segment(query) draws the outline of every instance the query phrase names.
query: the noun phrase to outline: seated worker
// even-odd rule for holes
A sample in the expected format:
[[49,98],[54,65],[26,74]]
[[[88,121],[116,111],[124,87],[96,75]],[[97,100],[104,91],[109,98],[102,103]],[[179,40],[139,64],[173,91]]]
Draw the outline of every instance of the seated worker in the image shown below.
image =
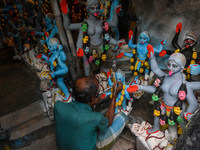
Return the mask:
[[116,138],[122,131],[124,127],[128,117],[124,113],[118,114],[115,117],[114,114],[116,99],[117,94],[122,90],[122,83],[118,81],[114,83],[113,87],[116,91],[112,98],[111,103],[108,109],[106,116],[104,117],[101,113],[93,111],[94,106],[98,104],[100,97],[98,94],[98,82],[96,78],[91,76],[85,77],[79,77],[74,83],[73,89],[73,93],[75,100],[70,103],[65,103],[61,101],[57,101],[55,104],[54,109],[55,122],[56,128],[55,132],[56,140],[57,145],[60,150],[95,150],[97,145],[97,149],[106,148],[110,148],[113,142]]

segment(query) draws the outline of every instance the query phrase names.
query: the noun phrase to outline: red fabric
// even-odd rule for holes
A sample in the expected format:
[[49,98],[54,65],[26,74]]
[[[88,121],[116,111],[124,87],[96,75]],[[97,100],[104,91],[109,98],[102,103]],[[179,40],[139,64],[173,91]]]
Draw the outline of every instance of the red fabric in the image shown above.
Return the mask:
[[104,99],[106,96],[106,94],[102,94],[101,97],[101,99]]
[[151,56],[151,51],[154,55],[154,50],[152,45],[149,44],[147,47],[148,52],[149,56],[150,59]]
[[127,88],[127,92],[132,93],[132,92],[136,92],[138,90],[138,86],[136,85],[131,85],[133,86],[130,86]]
[[49,37],[49,36],[47,32],[45,32],[45,35],[48,39]]
[[73,4],[77,5],[76,4],[80,1],[76,0],[75,0]]
[[82,48],[78,48],[78,51],[76,53],[78,57],[83,57],[84,53],[83,49]]
[[120,58],[124,56],[124,55],[123,51],[122,53],[119,53],[116,57],[116,58]]
[[33,35],[37,32],[35,31],[34,31],[29,34]]
[[122,7],[121,6],[117,8],[116,11],[118,14],[120,12]]
[[166,50],[162,50],[159,54],[160,57],[162,57],[166,55]]
[[36,56],[38,57],[36,58],[40,58],[44,55],[40,54]]
[[111,71],[107,72],[107,77],[108,79],[111,75],[111,72],[109,72]]
[[133,31],[131,29],[129,32],[129,39],[130,41],[132,34],[133,36]]
[[9,13],[12,17],[13,13],[10,9]]
[[63,13],[66,14],[68,13],[68,6],[67,8],[68,5],[66,1],[67,0],[63,0],[60,2],[60,6]]
[[176,33],[180,32],[182,29],[182,23],[179,22],[176,27]]

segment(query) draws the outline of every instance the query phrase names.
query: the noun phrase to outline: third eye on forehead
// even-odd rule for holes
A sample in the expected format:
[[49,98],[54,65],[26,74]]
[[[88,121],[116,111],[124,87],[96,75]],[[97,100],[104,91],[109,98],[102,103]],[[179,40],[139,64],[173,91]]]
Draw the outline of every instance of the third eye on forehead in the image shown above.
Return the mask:
[[94,4],[89,8],[92,10],[96,9],[94,8],[99,9],[99,5],[95,4]]

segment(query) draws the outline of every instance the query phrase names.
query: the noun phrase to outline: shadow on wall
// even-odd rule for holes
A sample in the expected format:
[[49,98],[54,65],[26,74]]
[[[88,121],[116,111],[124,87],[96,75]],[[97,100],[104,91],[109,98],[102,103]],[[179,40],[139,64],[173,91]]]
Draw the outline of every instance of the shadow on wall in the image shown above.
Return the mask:
[[[139,0],[141,1],[135,0],[130,0],[132,7],[135,8],[135,12],[138,19],[137,22],[138,30],[138,34],[145,30],[149,32],[150,34],[150,42],[153,46],[157,47],[160,42],[158,42],[162,39],[167,39],[167,43],[166,44],[165,49],[169,49],[174,50],[172,46],[171,42],[175,34],[176,26],[178,22],[181,22],[183,26],[182,25],[182,30],[179,37],[179,41],[178,42],[181,47],[183,47],[184,43],[185,34],[190,31],[192,31],[198,35],[199,37],[200,27],[200,20],[198,19],[200,16],[200,11],[199,13],[200,5],[200,1],[198,0],[190,0],[192,1],[184,0],[175,0],[177,1],[169,0]],[[196,50],[200,49],[200,45],[198,42],[195,48]],[[130,12],[133,14],[134,16],[134,12]]]

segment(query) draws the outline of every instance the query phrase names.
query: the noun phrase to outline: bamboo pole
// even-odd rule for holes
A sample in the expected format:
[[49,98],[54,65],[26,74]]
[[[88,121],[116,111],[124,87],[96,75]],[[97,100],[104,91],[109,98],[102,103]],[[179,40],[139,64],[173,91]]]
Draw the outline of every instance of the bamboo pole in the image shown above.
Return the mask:
[[76,68],[78,75],[82,75],[81,68],[80,69],[79,59],[77,58],[75,44],[74,46],[74,42],[71,31],[70,30],[66,30],[66,32],[68,39],[69,44],[71,52],[73,56],[74,59],[75,57]]
[[58,31],[60,38],[62,44],[65,52],[67,56],[67,61],[69,69],[70,74],[73,81],[75,80],[78,74],[77,73],[75,68],[76,64],[74,60],[76,59],[72,59],[72,56],[70,51],[69,46],[63,25],[62,20],[61,14],[59,8],[58,1],[56,0],[50,0],[51,5],[53,13],[55,17],[57,28],[58,26]]

